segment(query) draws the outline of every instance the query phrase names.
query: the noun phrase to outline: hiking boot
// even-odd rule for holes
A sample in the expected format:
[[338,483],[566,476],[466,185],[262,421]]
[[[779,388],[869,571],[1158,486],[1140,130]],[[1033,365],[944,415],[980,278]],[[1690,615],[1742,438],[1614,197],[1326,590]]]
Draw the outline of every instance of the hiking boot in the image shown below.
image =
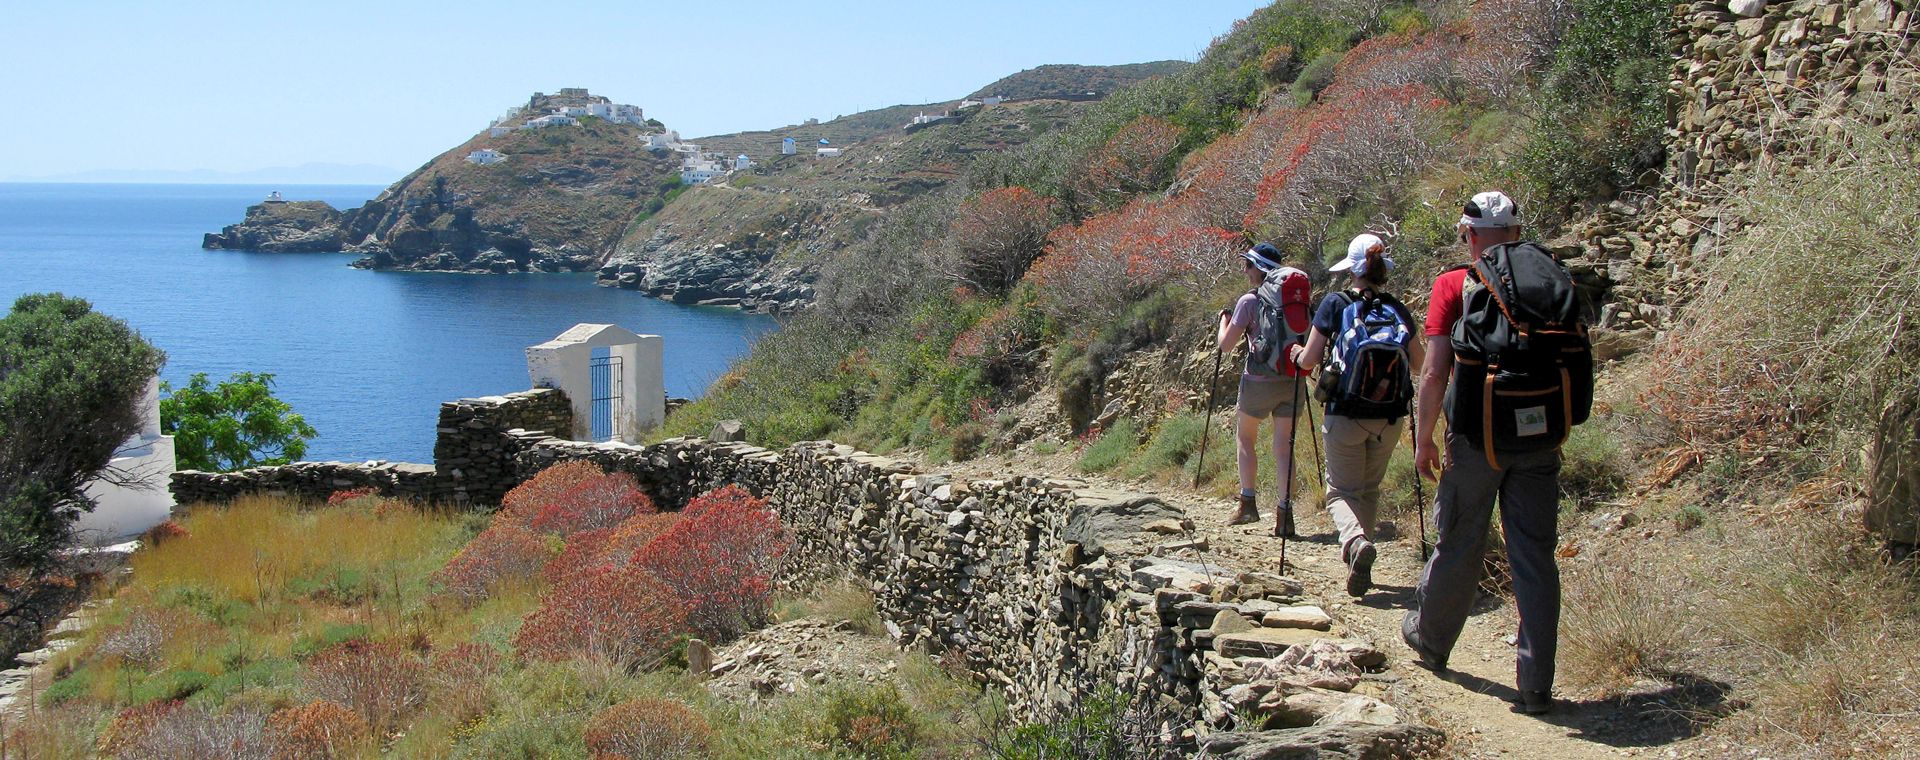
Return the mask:
[[1260,518],[1256,503],[1256,496],[1243,494],[1239,498],[1239,509],[1230,521],[1228,525],[1240,525],[1258,522]]
[[1347,559],[1349,574],[1346,584],[1346,591],[1351,597],[1362,598],[1371,588],[1371,570],[1377,556],[1376,547],[1363,537],[1355,541]]
[[1416,653],[1420,666],[1437,673],[1447,671],[1447,656],[1432,652],[1425,644],[1419,635],[1417,611],[1410,611],[1403,617],[1402,628],[1403,642]]
[[1293,540],[1299,537],[1295,529],[1294,514],[1290,502],[1283,502],[1278,508],[1278,524],[1275,535]]
[[1513,711],[1517,713],[1528,715],[1545,715],[1553,710],[1553,700],[1549,691],[1521,691],[1519,697],[1514,706]]

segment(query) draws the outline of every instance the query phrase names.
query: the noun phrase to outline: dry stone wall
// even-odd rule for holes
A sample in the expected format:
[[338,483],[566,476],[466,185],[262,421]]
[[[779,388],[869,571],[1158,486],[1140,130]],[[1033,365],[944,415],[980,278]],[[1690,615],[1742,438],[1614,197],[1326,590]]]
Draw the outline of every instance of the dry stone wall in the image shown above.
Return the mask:
[[369,488],[381,494],[432,503],[491,505],[520,481],[515,474],[515,457],[522,449],[551,438],[543,430],[571,430],[572,412],[567,398],[560,390],[540,388],[506,395],[457,400],[441,405],[434,465],[380,461],[354,462],[302,462],[223,473],[183,470],[173,474],[170,489],[177,504],[225,502],[250,492],[323,499],[338,490]]

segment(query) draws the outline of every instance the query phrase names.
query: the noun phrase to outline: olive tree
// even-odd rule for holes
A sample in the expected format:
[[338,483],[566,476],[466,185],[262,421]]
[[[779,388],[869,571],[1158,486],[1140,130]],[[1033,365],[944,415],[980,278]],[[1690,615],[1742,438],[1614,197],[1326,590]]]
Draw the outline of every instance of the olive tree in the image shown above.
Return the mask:
[[68,546],[74,521],[94,506],[84,489],[95,478],[116,481],[122,476],[108,469],[115,452],[141,429],[139,400],[166,357],[121,320],[94,311],[86,300],[51,293],[22,296],[0,321],[0,573],[42,570],[57,551]]

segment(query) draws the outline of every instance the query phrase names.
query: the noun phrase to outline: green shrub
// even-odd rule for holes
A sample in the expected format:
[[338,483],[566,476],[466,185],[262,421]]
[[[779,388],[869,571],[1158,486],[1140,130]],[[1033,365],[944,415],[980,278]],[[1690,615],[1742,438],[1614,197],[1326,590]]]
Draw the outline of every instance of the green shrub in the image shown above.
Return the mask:
[[1053,760],[1057,758],[1089,758],[1143,760],[1168,760],[1185,756],[1181,751],[1160,741],[1163,716],[1152,715],[1150,706],[1108,687],[1072,704],[1062,716],[1050,722],[1000,726],[987,742],[988,753],[996,760]]
[[1533,123],[1518,168],[1525,196],[1548,214],[1534,214],[1534,224],[1565,211],[1572,203],[1627,187],[1642,170],[1658,165],[1666,119],[1664,96],[1669,58],[1663,37],[1668,27],[1671,4],[1660,0],[1574,0],[1576,20],[1568,29],[1536,100],[1530,106]]
[[1594,503],[1614,496],[1626,483],[1625,457],[1618,440],[1602,420],[1596,419],[1573,429],[1562,449],[1562,464],[1560,480],[1563,497],[1580,509],[1590,508]]
[[1332,83],[1336,67],[1343,56],[1342,52],[1327,52],[1311,60],[1303,69],[1292,85],[1292,91],[1298,104],[1303,106],[1311,102],[1323,90]]
[[1121,418],[1083,451],[1078,466],[1084,472],[1093,473],[1104,472],[1113,468],[1127,459],[1138,445],[1138,428],[1131,419]]
[[818,723],[810,729],[811,738],[858,757],[885,760],[911,757],[919,742],[922,729],[912,708],[891,683],[880,685],[853,685],[832,687],[826,694]]
[[1196,413],[1188,413],[1167,418],[1160,423],[1146,445],[1130,464],[1127,473],[1131,477],[1141,477],[1173,470],[1185,470],[1188,462],[1198,450],[1202,435],[1208,423],[1206,418]]

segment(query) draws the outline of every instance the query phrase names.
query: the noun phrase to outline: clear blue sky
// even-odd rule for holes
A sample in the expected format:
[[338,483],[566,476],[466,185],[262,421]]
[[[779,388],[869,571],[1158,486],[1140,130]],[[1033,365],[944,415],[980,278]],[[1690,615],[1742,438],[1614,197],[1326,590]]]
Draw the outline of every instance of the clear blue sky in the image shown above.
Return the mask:
[[954,99],[1009,73],[1045,63],[1111,64],[1196,57],[1209,40],[1264,3],[1257,0],[1203,0],[1196,3],[973,0],[969,2],[569,2],[565,0],[429,3],[410,0],[302,2],[133,2],[122,0],[9,0],[0,6],[0,71],[6,71],[8,115],[0,120],[0,177],[46,175],[97,169],[247,170],[312,162],[383,165],[406,171],[469,136],[532,92],[577,86],[638,106],[688,137],[778,126],[890,105]]

